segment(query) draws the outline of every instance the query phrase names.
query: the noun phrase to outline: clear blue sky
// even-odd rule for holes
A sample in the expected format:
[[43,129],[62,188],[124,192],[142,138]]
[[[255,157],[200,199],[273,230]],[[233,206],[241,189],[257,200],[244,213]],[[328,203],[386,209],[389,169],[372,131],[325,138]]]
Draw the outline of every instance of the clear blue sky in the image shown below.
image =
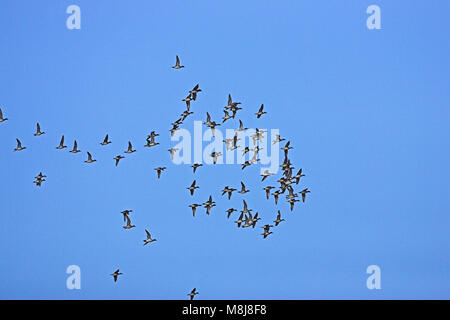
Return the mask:
[[[363,299],[450,298],[449,185],[449,1],[440,1],[176,1],[1,1],[0,10],[0,105],[8,121],[0,124],[0,215],[0,298],[5,299],[183,299],[194,286],[201,293],[195,299]],[[262,186],[275,183],[272,177],[261,183],[257,166],[241,170],[239,165],[203,166],[194,176],[189,166],[171,164],[167,149],[174,145],[167,130],[184,108],[183,97],[198,82],[204,91],[192,105],[194,113],[183,127],[192,128],[192,120],[205,120],[206,110],[218,121],[229,92],[244,108],[238,115],[248,127],[275,128],[295,146],[290,153],[293,164],[307,173],[299,187],[308,187],[313,193],[291,213],[283,198],[278,207],[266,199]],[[224,211],[233,206],[240,210],[242,196],[234,194],[230,202],[219,193],[226,184],[237,188],[242,179],[251,191],[245,198],[253,210],[259,211],[264,223],[274,220],[279,208],[286,220],[264,241],[257,230],[237,229]],[[81,290],[66,290],[66,267],[73,264],[81,266]],[[73,3],[81,6],[81,30],[66,29],[66,8]],[[372,4],[380,5],[382,30],[366,29],[366,8]],[[366,268],[373,263],[381,268],[381,290],[368,290]],[[187,204],[206,201],[211,193],[217,204],[208,217],[200,207],[194,219]],[[63,133],[70,148],[76,138],[83,153],[75,155],[55,149]],[[138,150],[115,167],[112,158],[125,150],[130,139]],[[143,148],[146,136],[152,129],[158,131],[160,146],[151,149]],[[121,210],[134,209],[130,217],[137,228],[124,231]],[[40,170],[49,177],[40,189],[31,182]],[[192,198],[185,189],[195,177],[200,188]],[[142,247],[146,227],[158,241]],[[177,53],[187,68],[178,71],[171,69]],[[268,113],[258,120],[253,114],[263,102]],[[29,148],[14,154],[16,136]],[[162,165],[169,167],[159,181],[153,168]],[[98,161],[90,166],[84,163],[88,149]],[[98,144],[108,132],[113,144],[103,148]],[[115,284],[109,274],[118,268],[124,273]],[[38,138],[33,136],[37,120],[46,134]]]

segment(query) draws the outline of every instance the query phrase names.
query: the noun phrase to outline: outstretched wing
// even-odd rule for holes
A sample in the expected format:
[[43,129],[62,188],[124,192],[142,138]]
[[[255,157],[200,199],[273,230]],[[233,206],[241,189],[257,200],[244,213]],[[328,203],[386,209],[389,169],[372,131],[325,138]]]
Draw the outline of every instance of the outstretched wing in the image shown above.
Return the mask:
[[20,140],[16,138],[17,144],[17,148],[20,149],[22,147],[21,142]]
[[92,160],[92,156],[91,156],[90,152],[87,152],[88,157],[88,161]]

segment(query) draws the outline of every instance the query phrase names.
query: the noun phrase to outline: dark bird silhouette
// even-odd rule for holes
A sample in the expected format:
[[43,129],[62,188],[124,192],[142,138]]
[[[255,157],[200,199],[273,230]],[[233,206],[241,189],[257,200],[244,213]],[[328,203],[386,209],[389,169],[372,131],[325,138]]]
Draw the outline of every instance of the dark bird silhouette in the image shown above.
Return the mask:
[[160,167],[153,169],[157,171],[158,180],[160,178],[161,174],[161,172],[165,170],[167,168],[165,167]]
[[88,153],[87,151],[88,159],[84,161],[87,163],[92,163],[98,161],[93,159],[92,160],[92,156],[89,151]]
[[103,142],[100,143],[100,145],[105,146],[111,143],[112,142],[107,140],[109,140],[109,135],[107,134],[104,139]]
[[65,148],[68,147],[64,145],[64,134],[61,138],[61,139],[59,144],[60,145],[55,148],[60,150]]
[[114,273],[110,274],[113,276],[114,280],[114,282],[116,282],[118,278],[118,276],[123,274],[123,272],[122,274],[118,268]]
[[194,194],[195,189],[198,189],[199,187],[200,186],[196,186],[196,180],[194,180],[192,184],[188,187],[185,189],[188,189],[190,192],[191,196],[195,195]]
[[68,152],[74,153],[78,153],[82,151],[78,149],[77,146],[77,142],[75,139],[74,142],[73,149]]
[[0,122],[3,122],[8,120],[8,118],[4,118],[3,115],[2,109],[0,107]]
[[187,295],[190,296],[190,300],[193,300],[195,296],[196,295],[200,293],[198,292],[196,292],[196,288],[195,288]]
[[36,134],[35,132],[34,136],[39,136],[45,134],[45,132],[42,132],[40,126],[40,125],[38,122],[36,126],[37,127],[36,130]]
[[257,116],[258,120],[262,115],[268,113],[264,111],[263,112],[264,107],[264,103],[263,105],[262,103],[257,113],[254,114]]
[[23,147],[20,140],[16,138],[17,143],[17,147],[13,150],[16,151],[21,151],[27,148],[25,147]]
[[125,158],[125,157],[121,155],[118,155],[112,159],[116,160],[115,161],[115,166],[119,166],[118,165],[121,159]]
[[128,145],[128,149],[125,151],[123,152],[129,154],[136,152],[136,150],[133,150],[132,144],[129,140]]
[[180,60],[177,54],[176,56],[176,63],[173,67],[172,65],[172,68],[176,69],[180,69],[185,67],[182,65],[180,65]]
[[157,241],[157,239],[153,239],[151,236],[151,235],[147,229],[145,229],[145,230],[147,237],[144,241],[143,239],[144,245],[144,246],[148,244],[149,243],[156,241]]

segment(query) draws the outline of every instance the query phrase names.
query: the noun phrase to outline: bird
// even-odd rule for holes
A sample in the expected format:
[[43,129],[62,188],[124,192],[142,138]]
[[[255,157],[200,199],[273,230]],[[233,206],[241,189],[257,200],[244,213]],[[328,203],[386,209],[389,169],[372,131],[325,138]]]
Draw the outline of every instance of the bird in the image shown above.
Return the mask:
[[222,123],[223,123],[232,118],[229,114],[227,110],[222,111],[224,112],[224,117],[222,117],[222,121],[223,119]]
[[192,100],[194,100],[195,102],[197,95],[198,92],[202,92],[203,91],[199,88],[199,84],[197,84],[193,89],[188,92],[192,95]]
[[107,134],[104,139],[103,142],[100,143],[100,145],[104,146],[110,144],[111,142],[112,141],[108,141],[109,135]]
[[122,274],[118,268],[114,273],[110,274],[113,276],[114,280],[114,282],[116,282],[119,275],[122,275],[123,273]]
[[26,149],[28,147],[22,147],[22,142],[20,142],[20,140],[16,138],[17,143],[17,147],[13,150],[16,151],[21,151]]
[[0,122],[3,122],[8,120],[8,118],[4,118],[3,115],[2,109],[0,107]]
[[153,239],[152,240],[151,235],[147,229],[145,229],[146,235],[147,233],[147,237],[144,241],[143,239],[144,245],[144,246],[148,244],[149,243],[156,241],[157,241],[157,239]]
[[175,152],[179,150],[178,148],[171,148],[167,150],[169,151],[171,156],[171,160],[175,159],[174,158],[174,156]]
[[245,200],[243,200],[243,203],[244,207],[242,211],[241,209],[241,213],[249,213],[253,210],[252,209],[248,209],[248,208],[247,204]]
[[263,112],[264,107],[264,103],[263,105],[262,103],[257,113],[254,114],[257,116],[258,120],[262,115],[268,113],[264,111]]
[[252,224],[253,218],[251,213],[248,214],[250,215],[245,215],[244,224],[243,223],[242,228],[246,228],[251,226]]
[[242,120],[239,120],[239,128],[235,130],[238,132],[247,130],[249,128],[244,128],[244,126]]
[[239,220],[233,221],[237,224],[238,228],[241,226],[241,225],[243,221],[243,219],[242,221],[244,213],[241,213],[241,214],[238,219]]
[[300,192],[301,196],[302,194],[302,202],[304,203],[306,198],[306,194],[311,192],[307,189],[309,188],[306,188],[304,189],[301,191]]
[[216,204],[212,199],[212,197],[211,194],[208,200],[209,201],[204,202],[203,204],[206,209],[206,212],[209,216],[210,212],[210,209],[215,206],[216,206]]
[[37,179],[34,181],[32,182],[36,184],[36,186],[40,187],[41,186],[43,181],[46,181],[46,179]]
[[273,233],[274,232],[269,231],[269,229],[264,229],[263,234],[262,232],[261,236],[262,234],[264,239],[269,235]]
[[193,173],[195,173],[197,168],[203,166],[203,164],[194,163],[191,167],[193,168]]
[[45,134],[45,132],[42,132],[40,126],[39,122],[38,124],[37,122],[37,126],[36,133],[35,132],[34,136],[39,136]]
[[288,141],[285,145],[285,146],[280,149],[285,151],[285,155],[286,155],[288,150],[293,149],[293,147],[290,147],[290,141]]
[[192,184],[190,184],[192,185],[186,188],[187,189],[190,191],[191,196],[195,195],[194,194],[195,189],[199,188],[199,186],[196,186],[196,180],[194,180]]
[[176,62],[175,66],[172,66],[173,69],[180,69],[185,67],[182,65],[180,65],[180,60],[178,55],[176,55]]
[[213,164],[217,164],[218,157],[222,156],[222,152],[213,152],[209,155],[213,158]]
[[98,161],[93,159],[92,160],[92,156],[89,151],[88,153],[87,151],[88,159],[84,161],[87,163],[92,163]]
[[276,188],[272,186],[267,186],[262,189],[266,191],[266,198],[269,199],[271,190],[272,189]]
[[181,100],[184,101],[185,101],[187,110],[191,109],[190,108],[190,103],[193,99],[191,93],[189,93],[187,97]]
[[256,225],[257,221],[261,220],[262,219],[258,217],[258,212],[256,212],[255,216],[254,216],[252,220],[251,218],[251,225],[253,229]]
[[290,210],[293,211],[295,202],[299,202],[300,200],[293,198],[291,199],[288,200],[288,201],[290,204]]
[[73,149],[68,152],[74,153],[78,153],[82,151],[78,150],[77,146],[77,142],[75,139],[74,142]]
[[276,144],[277,143],[286,140],[283,138],[281,138],[279,134],[276,134],[276,137],[272,144]]
[[132,210],[126,209],[128,210],[124,210],[120,212],[122,213],[124,218],[124,223],[126,220],[126,219],[131,212],[133,212],[133,210]]
[[155,168],[155,169],[158,174],[158,180],[161,176],[161,171],[162,173],[165,169],[166,171],[166,167],[157,167],[159,168]]
[[229,218],[231,214],[235,211],[237,211],[237,210],[233,208],[229,208],[231,209],[226,210],[227,214],[227,218]]
[[133,150],[132,144],[129,140],[128,145],[128,149],[125,151],[123,152],[129,154],[136,152],[136,150]]
[[272,221],[275,223],[275,226],[278,226],[280,222],[281,223],[283,221],[284,221],[286,220],[281,218],[281,213],[279,209],[278,212],[276,220]]
[[55,148],[59,150],[66,148],[67,146],[64,145],[64,135],[62,135],[59,145]]
[[237,190],[233,188],[229,188],[227,185],[222,191],[222,196],[226,193],[228,193],[228,198],[230,201],[232,193],[233,192]]
[[240,102],[234,102],[233,103],[232,98],[230,93],[228,96],[228,103],[226,107],[225,105],[225,109],[232,109],[234,107],[238,107],[236,106],[242,103]]
[[197,204],[193,203],[195,204],[191,204],[188,206],[192,208],[193,217],[194,216],[195,218],[196,208],[200,206],[201,206],[201,204]]
[[38,179],[46,178],[47,176],[42,174],[42,172],[41,172],[35,177],[33,178]]
[[238,191],[238,193],[243,194],[250,192],[250,190],[246,189],[245,185],[241,180],[241,189],[242,190]]
[[278,190],[277,190],[273,193],[271,194],[273,195],[275,200],[275,204],[279,203],[278,202],[279,194],[282,192]]
[[116,160],[115,161],[115,166],[119,166],[118,165],[121,159],[125,158],[125,157],[121,155],[118,155],[112,159]]
[[300,181],[301,177],[304,177],[305,175],[306,174],[302,174],[302,168],[300,168],[298,172],[298,173],[292,178],[296,180],[296,184],[298,184]]
[[272,173],[267,170],[266,169],[263,173],[262,175],[261,173],[262,179],[261,181],[263,181],[268,177],[272,175],[274,175],[274,173]]
[[135,227],[135,225],[131,225],[131,221],[129,217],[128,216],[127,214],[125,218],[127,223],[125,226],[122,227],[125,229],[130,229],[134,227]]
[[190,296],[190,300],[193,300],[196,294],[197,295],[199,294],[199,292],[196,292],[196,288],[195,288],[187,295]]

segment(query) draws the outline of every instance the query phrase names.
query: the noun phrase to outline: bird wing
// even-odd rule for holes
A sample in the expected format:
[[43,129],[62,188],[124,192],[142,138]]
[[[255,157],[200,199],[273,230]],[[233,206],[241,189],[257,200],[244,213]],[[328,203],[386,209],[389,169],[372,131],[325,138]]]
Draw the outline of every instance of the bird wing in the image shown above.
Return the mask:
[[128,151],[132,151],[132,145],[130,141],[128,143]]
[[180,64],[180,60],[177,54],[176,59],[176,65],[179,65]]
[[77,150],[77,142],[75,139],[74,144],[73,150]]
[[64,134],[61,138],[60,142],[60,146],[63,146],[64,144]]
[[37,132],[40,132],[40,126],[38,122],[37,125]]
[[151,235],[147,229],[145,229],[145,231],[147,235],[147,239],[151,239]]
[[108,141],[108,134],[107,134],[104,139],[104,143],[107,143]]
[[92,156],[91,156],[90,152],[87,152],[88,158],[88,160],[92,160]]
[[21,148],[21,144],[20,140],[16,138],[17,144],[17,148]]

